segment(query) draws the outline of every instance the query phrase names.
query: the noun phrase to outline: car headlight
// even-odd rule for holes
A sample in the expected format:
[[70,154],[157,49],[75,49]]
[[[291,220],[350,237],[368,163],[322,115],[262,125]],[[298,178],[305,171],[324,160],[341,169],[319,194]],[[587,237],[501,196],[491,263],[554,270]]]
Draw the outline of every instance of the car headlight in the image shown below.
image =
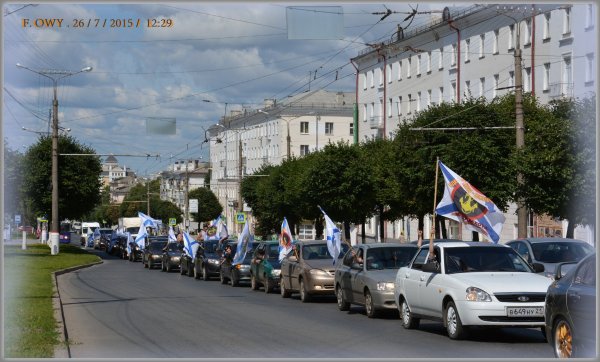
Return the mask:
[[378,282],[377,285],[377,290],[380,291],[393,291],[394,289],[394,283],[390,282]]
[[310,269],[309,272],[311,275],[318,276],[328,276],[330,275],[326,272],[322,270],[318,269]]
[[280,276],[281,272],[281,270],[279,269],[275,269],[271,271],[271,275],[275,277]]
[[474,287],[470,287],[466,289],[466,300],[468,301],[487,302],[491,302],[492,300],[489,294],[486,292],[478,288]]
[[217,265],[221,262],[217,259],[208,259],[208,263]]

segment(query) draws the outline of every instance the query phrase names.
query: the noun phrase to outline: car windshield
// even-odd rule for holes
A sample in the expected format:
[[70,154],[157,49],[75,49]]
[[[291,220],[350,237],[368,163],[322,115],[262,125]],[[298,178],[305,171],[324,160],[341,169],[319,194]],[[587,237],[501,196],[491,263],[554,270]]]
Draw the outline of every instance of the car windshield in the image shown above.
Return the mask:
[[100,229],[101,236],[102,235],[107,235],[112,233],[112,229]]
[[594,252],[594,248],[590,244],[571,242],[541,242],[539,243],[532,243],[532,249],[536,261],[544,263],[555,263],[571,261],[579,261],[588,255]]
[[400,267],[408,265],[417,251],[417,248],[399,247],[380,247],[376,248],[371,248],[367,250],[366,257],[366,264],[367,270],[399,269]]
[[218,241],[214,240],[216,241],[205,241],[203,245],[204,252],[207,253],[215,253],[217,249],[218,245]]
[[162,250],[167,243],[166,241],[153,241],[155,242],[151,242],[149,246],[150,251],[157,252]]
[[268,245],[266,246],[268,251],[268,259],[279,259],[279,254],[278,245],[274,245],[274,244],[272,245]]
[[172,252],[181,251],[181,248],[179,243],[171,242],[173,243],[168,243],[168,247],[167,250]]
[[[329,253],[326,242],[322,244],[303,245],[302,250],[302,255],[304,260],[319,260],[330,259],[333,257]],[[341,251],[338,257],[339,260],[345,255],[349,248],[346,244],[341,244]]]
[[447,274],[470,272],[488,272],[492,271],[511,272],[534,272],[531,268],[512,248],[504,247],[490,247],[486,246],[476,247],[459,247],[445,248],[445,268]]

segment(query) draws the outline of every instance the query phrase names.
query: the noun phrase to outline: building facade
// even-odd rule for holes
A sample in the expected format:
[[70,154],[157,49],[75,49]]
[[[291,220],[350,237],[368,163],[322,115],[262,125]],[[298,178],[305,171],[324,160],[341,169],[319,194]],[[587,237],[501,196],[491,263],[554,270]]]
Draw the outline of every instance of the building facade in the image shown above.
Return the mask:
[[[444,9],[444,13],[431,19],[430,23],[416,29],[398,30],[392,40],[365,48],[352,61],[357,68],[357,92],[359,119],[358,129],[360,140],[392,137],[399,124],[407,122],[418,112],[441,102],[458,102],[469,97],[484,97],[489,100],[515,90],[515,50],[520,49],[522,57],[521,66],[524,92],[534,94],[542,104],[561,97],[585,98],[595,94],[597,83],[596,75],[597,13],[596,4],[562,4],[529,5],[488,4],[459,9]],[[386,224],[384,235],[380,235],[375,217],[366,226],[366,236],[378,240],[384,239],[415,240],[417,231],[416,221],[407,219]],[[505,241],[517,237],[515,209],[514,205],[507,212],[501,240]],[[450,236],[468,240],[471,236],[463,234],[459,225],[450,223]],[[426,220],[425,235],[428,235],[429,224]]]
[[[259,170],[263,165],[278,165],[287,157],[299,157],[323,148],[326,144],[341,141],[352,142],[354,137],[353,118],[353,106],[355,94],[350,92],[336,92],[317,90],[302,93],[282,101],[266,100],[263,109],[241,112],[235,111],[208,130],[210,137],[209,141],[212,169],[211,188],[224,206],[229,232],[240,233],[242,225],[235,223],[236,213],[242,210],[251,216],[251,210],[244,204],[240,192],[240,181],[245,177],[260,177]],[[314,234],[313,225],[308,223],[300,225],[302,238],[311,238]]]

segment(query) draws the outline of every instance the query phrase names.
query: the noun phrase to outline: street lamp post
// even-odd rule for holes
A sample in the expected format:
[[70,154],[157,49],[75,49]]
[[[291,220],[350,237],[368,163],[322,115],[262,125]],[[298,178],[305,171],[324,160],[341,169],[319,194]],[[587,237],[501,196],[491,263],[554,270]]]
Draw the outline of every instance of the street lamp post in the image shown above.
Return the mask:
[[58,111],[57,88],[58,80],[83,72],[90,72],[93,67],[86,67],[76,72],[60,70],[34,70],[17,63],[17,67],[23,68],[52,80],[53,84],[53,105],[52,128],[52,221],[50,230],[51,252],[52,255],[58,254],[59,224],[58,201],[58,132],[59,128],[58,123]]

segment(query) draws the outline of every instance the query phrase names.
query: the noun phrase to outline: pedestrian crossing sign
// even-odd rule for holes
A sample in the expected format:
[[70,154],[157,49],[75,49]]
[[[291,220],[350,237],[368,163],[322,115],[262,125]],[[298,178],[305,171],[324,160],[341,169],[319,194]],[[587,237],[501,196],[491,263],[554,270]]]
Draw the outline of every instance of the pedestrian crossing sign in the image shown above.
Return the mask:
[[176,224],[176,218],[169,218],[169,225],[171,226],[175,226]]
[[236,214],[236,223],[241,224],[245,223],[246,221],[246,214],[242,212],[240,212]]

